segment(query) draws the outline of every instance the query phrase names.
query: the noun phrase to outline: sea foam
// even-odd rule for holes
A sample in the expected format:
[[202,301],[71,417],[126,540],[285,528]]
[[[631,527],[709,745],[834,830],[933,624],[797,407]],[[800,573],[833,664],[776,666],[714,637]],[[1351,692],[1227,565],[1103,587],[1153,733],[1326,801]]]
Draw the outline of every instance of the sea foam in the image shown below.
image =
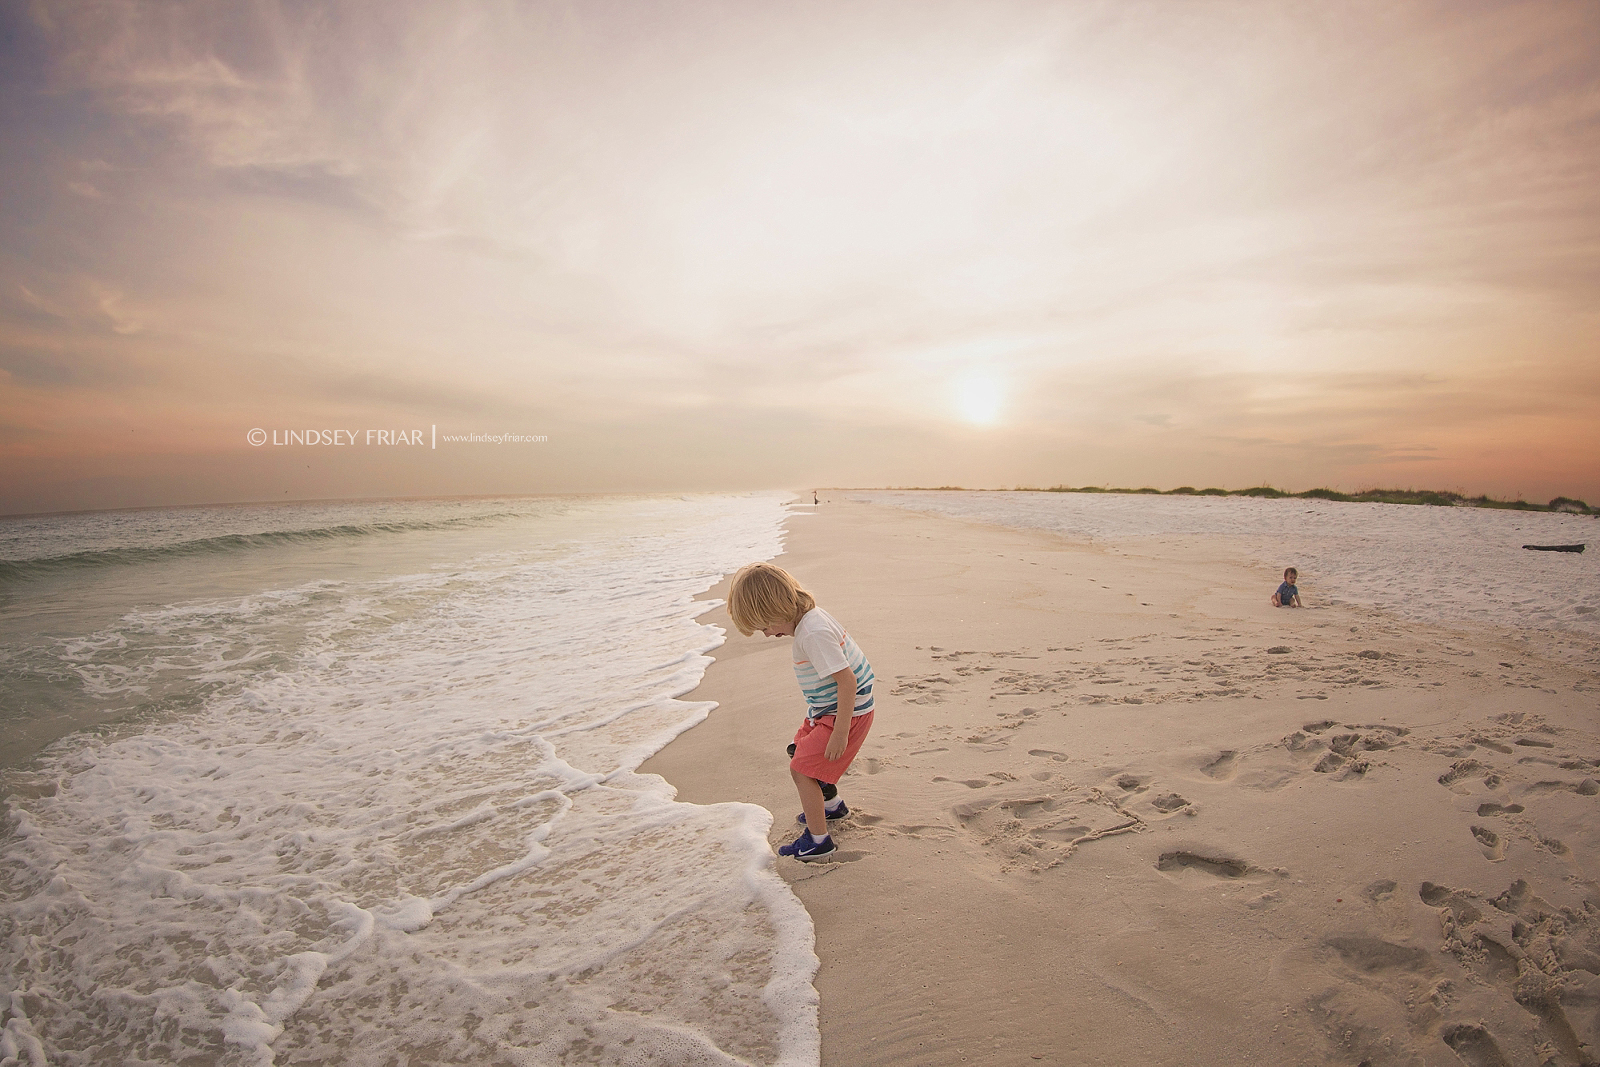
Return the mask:
[[736,566],[780,551],[781,497],[600,500],[585,505],[581,535],[556,543],[545,519],[508,517],[501,550],[418,573],[345,581],[321,579],[246,597],[145,610],[63,646],[63,661],[107,697],[176,672],[206,687],[198,710],[109,740],[60,744],[7,781],[9,826],[0,878],[6,913],[0,1057],[7,1063],[392,1063],[815,1064],[819,1059],[811,920],[772,868],[768,811],[748,804],[678,804],[668,783],[634,770],[713,706],[679,699],[696,686],[723,633],[694,619],[711,604],[691,600]]

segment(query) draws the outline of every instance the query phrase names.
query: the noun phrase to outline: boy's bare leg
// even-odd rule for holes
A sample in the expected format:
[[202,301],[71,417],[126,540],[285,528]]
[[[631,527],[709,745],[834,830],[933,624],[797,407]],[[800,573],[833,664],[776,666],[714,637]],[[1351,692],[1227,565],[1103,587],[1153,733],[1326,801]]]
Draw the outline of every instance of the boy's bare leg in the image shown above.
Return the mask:
[[813,838],[820,838],[828,834],[826,815],[823,796],[820,784],[817,780],[792,769],[791,774],[796,786],[805,815],[807,828]]

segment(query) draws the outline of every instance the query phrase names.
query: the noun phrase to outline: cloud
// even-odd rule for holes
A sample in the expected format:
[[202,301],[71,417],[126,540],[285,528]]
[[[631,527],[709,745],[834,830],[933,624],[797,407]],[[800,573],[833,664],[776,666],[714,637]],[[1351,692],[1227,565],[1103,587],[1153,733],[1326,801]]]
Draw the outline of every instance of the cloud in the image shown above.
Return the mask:
[[[1036,476],[1039,448],[1073,449],[1109,470],[1170,467],[1156,446],[1204,457],[1221,474],[1274,448],[1313,480],[1364,463],[1467,460],[1476,438],[1516,427],[1529,440],[1600,412],[1592,365],[1600,284],[1600,76],[1592,65],[1600,29],[1569,4],[1361,4],[1319,8],[1134,2],[1107,7],[1002,2],[972,9],[879,2],[789,8],[707,0],[677,5],[207,4],[61,1],[6,15],[12,69],[46,73],[9,82],[2,178],[17,207],[0,220],[0,335],[20,351],[59,353],[79,390],[115,361],[164,383],[166,404],[212,413],[262,398],[308,410],[520,412],[603,428],[624,446],[669,424],[752,412],[750,426],[820,418],[869,481],[892,482],[921,459],[862,428],[880,428],[952,463],[941,442],[981,440],[991,484]],[[1004,397],[991,424],[964,426],[951,387],[978,375]]]

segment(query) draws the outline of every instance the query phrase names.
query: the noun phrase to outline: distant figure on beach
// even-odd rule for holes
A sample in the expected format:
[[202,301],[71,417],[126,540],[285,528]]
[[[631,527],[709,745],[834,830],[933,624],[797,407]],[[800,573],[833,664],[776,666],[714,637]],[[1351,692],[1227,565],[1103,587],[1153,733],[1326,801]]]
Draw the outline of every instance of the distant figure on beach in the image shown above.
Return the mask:
[[[874,715],[873,672],[862,651],[833,617],[817,606],[813,597],[784,569],[760,562],[743,567],[733,578],[728,597],[728,612],[741,633],[748,636],[758,629],[768,637],[793,636],[793,667],[807,706],[807,716],[789,748],[791,774],[804,809],[798,819],[806,827],[793,843],[778,848],[779,854],[810,862],[837,851],[827,823],[848,816],[849,808],[838,794],[837,785],[867,737]],[[839,709],[852,708],[846,729],[836,730]]]
[[816,490],[813,491],[813,501],[814,505],[820,504],[819,503],[818,495]]
[[1302,607],[1296,583],[1298,576],[1297,568],[1289,567],[1284,571],[1284,581],[1272,595],[1271,600],[1272,605],[1276,607]]

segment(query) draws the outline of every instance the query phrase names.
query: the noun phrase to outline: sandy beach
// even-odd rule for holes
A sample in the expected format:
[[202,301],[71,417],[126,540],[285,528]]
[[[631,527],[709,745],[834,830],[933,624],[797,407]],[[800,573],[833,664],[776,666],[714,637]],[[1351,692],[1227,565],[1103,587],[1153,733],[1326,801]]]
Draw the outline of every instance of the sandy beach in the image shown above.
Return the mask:
[[[841,788],[855,814],[838,826],[839,860],[815,865],[776,861],[814,920],[825,1066],[960,1064],[1589,1064],[1600,1054],[1600,887],[1594,882],[1600,784],[1600,684],[1592,657],[1545,657],[1539,644],[1487,626],[1428,625],[1352,604],[1325,605],[1303,580],[1307,610],[1274,610],[1267,601],[1279,575],[1247,567],[1211,541],[1168,539],[1158,547],[1087,542],[833,497],[819,509],[796,508],[780,564],[796,573],[863,646],[879,678],[875,732]],[[773,844],[791,839],[797,804],[782,751],[801,716],[786,639],[741,638],[720,607],[701,617],[730,631],[693,699],[719,702],[711,716],[641,767],[676,784],[681,801],[752,801],[774,812]]]

